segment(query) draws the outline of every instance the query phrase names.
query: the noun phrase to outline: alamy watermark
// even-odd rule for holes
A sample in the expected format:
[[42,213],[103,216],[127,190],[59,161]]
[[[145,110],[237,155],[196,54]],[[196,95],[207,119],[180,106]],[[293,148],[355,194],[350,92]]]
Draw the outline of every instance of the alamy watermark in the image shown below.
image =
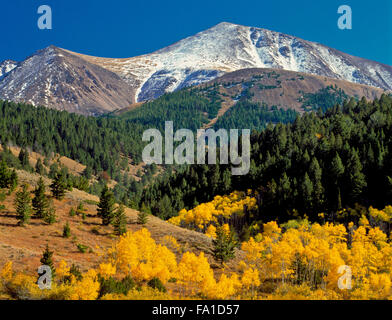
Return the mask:
[[338,20],[337,23],[339,29],[344,30],[346,29],[351,30],[352,28],[352,10],[350,6],[346,5],[340,5],[338,9],[338,14],[342,14],[341,15]]
[[49,265],[41,265],[38,269],[39,278],[37,282],[38,286],[41,290],[46,290],[44,289],[50,290],[52,285],[52,271]]
[[343,274],[338,280],[338,288],[341,290],[348,290],[352,289],[352,271],[350,267],[346,265],[341,265],[338,269],[338,273],[340,274],[344,273]]
[[[220,154],[219,164],[228,164],[230,159],[232,166],[231,171],[233,175],[245,175],[249,172],[250,164],[250,129],[243,129],[241,133],[242,138],[241,143],[241,148],[242,156],[239,155],[239,129],[230,129],[229,132],[223,128],[216,131],[213,129],[198,129],[196,136],[197,143],[196,152],[197,164],[206,164],[206,155],[208,152],[208,164],[217,164],[217,139],[219,136]],[[144,148],[142,155],[143,161],[147,164],[174,164],[195,164],[195,138],[192,130],[186,129],[180,129],[174,132],[172,121],[165,121],[164,154],[164,161],[163,158],[163,138],[161,132],[157,129],[149,129],[143,132],[142,140],[146,142],[152,141]],[[174,150],[174,142],[183,142],[177,146]],[[207,146],[206,139],[208,140]]]
[[38,28],[41,30],[47,29],[51,30],[52,28],[52,10],[50,6],[46,5],[42,5],[38,7],[37,13],[41,15],[38,19],[37,24]]

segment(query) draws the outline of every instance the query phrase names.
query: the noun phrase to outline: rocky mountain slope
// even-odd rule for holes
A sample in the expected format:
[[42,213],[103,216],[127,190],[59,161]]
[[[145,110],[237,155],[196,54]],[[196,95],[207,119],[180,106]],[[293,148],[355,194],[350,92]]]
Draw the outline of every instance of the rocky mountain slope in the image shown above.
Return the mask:
[[0,98],[20,102],[24,101],[30,103],[87,115],[96,115],[115,110],[128,105],[132,102],[131,98],[134,93],[131,87],[116,74],[95,64],[90,63],[77,56],[55,47],[51,46],[34,54],[5,74],[0,82]]
[[275,106],[285,109],[294,109],[300,113],[304,111],[304,106],[302,100],[305,95],[314,94],[328,87],[335,87],[341,89],[346,96],[357,98],[365,97],[368,100],[373,100],[380,97],[384,90],[379,88],[353,83],[348,81],[330,78],[323,76],[302,73],[283,70],[251,68],[253,69],[244,69],[226,74],[206,84],[206,86],[216,83],[219,85],[219,91],[221,96],[226,100],[235,103],[245,94],[249,91],[249,97],[251,101],[263,103],[269,106]]

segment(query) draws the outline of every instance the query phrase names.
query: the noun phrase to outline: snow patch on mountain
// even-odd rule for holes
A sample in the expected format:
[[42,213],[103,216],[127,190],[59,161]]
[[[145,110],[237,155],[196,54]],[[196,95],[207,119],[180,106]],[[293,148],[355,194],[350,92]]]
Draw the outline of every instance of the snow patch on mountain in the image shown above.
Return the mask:
[[127,59],[112,59],[82,56],[86,59],[119,74],[122,78],[136,88],[135,101],[141,101],[154,99],[166,92],[177,90],[186,86],[206,82],[225,73],[247,68],[274,68],[320,75],[378,87],[392,91],[392,67],[375,62],[351,56],[320,44],[307,41],[296,37],[273,31],[260,28],[249,27],[223,22],[209,29],[184,39],[172,45],[150,54]]
[[18,65],[18,63],[12,60],[6,60],[0,63],[0,80],[3,78],[10,72]]

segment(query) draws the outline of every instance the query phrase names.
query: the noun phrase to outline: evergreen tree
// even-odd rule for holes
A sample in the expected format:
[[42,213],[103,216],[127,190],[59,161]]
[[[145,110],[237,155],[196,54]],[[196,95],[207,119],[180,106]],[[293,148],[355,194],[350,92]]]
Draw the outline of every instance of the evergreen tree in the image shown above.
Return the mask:
[[314,157],[310,165],[309,170],[309,176],[312,182],[313,186],[313,193],[314,209],[318,210],[322,205],[324,201],[324,189],[322,183],[322,170],[317,159],[317,158]]
[[24,148],[23,147],[20,151],[18,158],[22,167],[26,169],[27,168],[29,167],[29,156],[28,151]]
[[235,237],[235,235],[231,230],[227,231],[223,227],[219,226],[216,231],[216,239],[213,240],[213,254],[216,260],[220,261],[221,263],[226,262],[235,257],[235,248],[237,244]]
[[8,188],[11,192],[16,188],[18,181],[18,177],[16,172],[14,169],[11,171],[4,160],[3,159],[0,163],[0,188]]
[[63,237],[65,238],[69,238],[71,236],[71,232],[69,222],[68,222],[64,225],[63,230]]
[[4,191],[0,189],[0,209],[1,210],[5,209],[5,206],[2,204],[1,203],[2,202],[5,200],[6,196],[5,192]]
[[10,175],[8,187],[10,192],[13,192],[16,188],[18,184],[18,176],[14,168],[11,172],[11,175]]
[[48,207],[48,200],[45,194],[46,188],[43,180],[41,176],[38,182],[37,186],[34,191],[34,196],[35,196],[32,201],[33,208],[35,213],[34,216],[41,219],[44,218],[47,213]]
[[44,221],[49,224],[52,224],[56,222],[56,212],[53,203],[52,199],[51,201],[49,201],[48,209],[45,214],[43,218]]
[[16,193],[15,204],[17,215],[19,222],[18,224],[22,226],[29,223],[31,215],[31,202],[30,193],[28,192],[28,188],[27,184],[23,184],[22,188],[23,189]]
[[74,216],[76,215],[76,212],[74,208],[71,208],[69,214],[69,215],[73,217]]
[[46,174],[44,166],[43,166],[41,158],[38,158],[37,163],[36,161],[35,172],[41,175],[45,175]]
[[114,227],[114,233],[119,236],[127,232],[127,228],[126,227],[127,221],[126,216],[124,210],[124,206],[121,204],[118,208],[115,214],[115,218],[113,223]]
[[102,224],[105,225],[109,225],[112,221],[114,217],[114,211],[115,199],[113,194],[106,185],[105,185],[101,193],[100,200],[99,204],[98,205],[97,213],[98,217],[102,218]]
[[305,209],[306,210],[312,207],[312,200],[313,188],[313,184],[310,179],[307,173],[306,172],[301,186],[302,191],[302,195]]
[[[342,198],[340,184],[341,177],[342,177],[345,171],[345,169],[340,157],[338,153],[336,153],[336,155],[333,159],[331,165],[331,170],[332,176],[331,176],[335,189],[336,202],[331,204],[336,204],[336,210],[340,210],[342,206]],[[333,195],[333,189],[332,191],[331,189],[332,193]]]
[[335,183],[337,183],[339,178],[342,176],[345,170],[344,166],[340,157],[338,153],[336,153],[336,154],[332,161],[331,166],[331,172],[333,176]]
[[0,163],[0,188],[8,188],[9,186],[10,173],[6,163],[3,159]]
[[52,250],[51,252],[48,245],[49,244],[47,244],[42,256],[43,257],[39,260],[42,264],[50,267],[52,274],[52,281],[55,277],[56,271],[54,267],[53,258],[52,260],[53,254]]
[[91,180],[92,174],[92,169],[88,166],[86,166],[86,168],[84,170],[82,174],[84,175],[82,176],[89,180],[90,178]]
[[59,200],[61,200],[64,198],[66,190],[67,185],[63,173],[59,172],[61,173],[57,173],[53,180],[52,184],[50,186],[53,196],[54,197]]
[[352,148],[349,158],[347,166],[349,175],[349,186],[350,184],[349,196],[353,202],[360,196],[367,184],[365,175],[362,172],[362,165],[357,151]]
[[148,218],[149,214],[145,211],[140,210],[138,214],[138,216],[137,220],[138,224],[144,225],[148,222]]

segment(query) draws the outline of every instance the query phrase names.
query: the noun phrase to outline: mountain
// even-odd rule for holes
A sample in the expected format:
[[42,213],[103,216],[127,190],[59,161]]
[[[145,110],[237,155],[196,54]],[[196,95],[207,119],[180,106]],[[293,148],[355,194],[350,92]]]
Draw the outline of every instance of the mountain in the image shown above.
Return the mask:
[[[134,93],[131,87],[116,74],[95,64],[89,62],[54,46],[51,46],[32,55],[9,71],[0,82],[0,98],[17,102],[24,101],[30,103],[87,115],[96,115],[115,110],[121,106],[125,107],[132,102],[131,98]],[[8,64],[9,68],[13,65]]]
[[182,40],[170,46],[147,55],[126,59],[116,59],[100,58],[82,55],[84,59],[117,73],[136,89],[135,101],[151,100],[156,98],[164,93],[208,81],[229,72],[247,68],[269,68],[282,69],[324,76],[377,87],[388,90],[392,90],[392,67],[372,61],[352,56],[320,44],[300,39],[296,37],[264,29],[249,27],[223,22],[207,30]]
[[266,68],[281,69],[329,77],[380,88],[386,90],[392,90],[392,67],[376,62],[352,56],[320,44],[300,39],[296,37],[264,29],[243,26],[223,22],[207,30],[152,53],[136,57],[123,59],[92,57],[51,46],[36,53],[19,64],[8,63],[7,72],[0,81],[0,98],[46,105],[53,108],[84,114],[99,114],[127,107],[132,103],[155,99],[165,93],[210,81],[230,72],[251,68]]

